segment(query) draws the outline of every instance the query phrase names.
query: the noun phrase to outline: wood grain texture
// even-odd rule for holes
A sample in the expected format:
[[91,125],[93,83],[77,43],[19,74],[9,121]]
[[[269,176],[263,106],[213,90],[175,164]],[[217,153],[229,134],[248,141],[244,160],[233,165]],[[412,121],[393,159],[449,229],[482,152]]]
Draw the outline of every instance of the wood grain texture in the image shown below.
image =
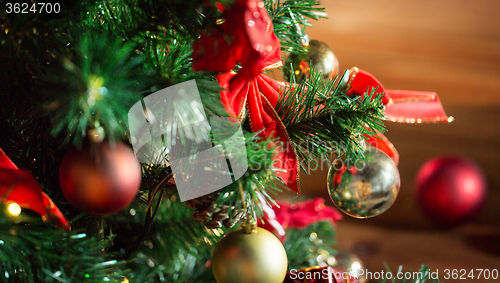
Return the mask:
[[[386,88],[431,91],[437,91],[447,113],[455,118],[455,122],[448,124],[417,125],[386,123],[388,130],[387,135],[399,151],[401,158],[399,167],[402,179],[401,192],[394,206],[381,216],[367,220],[346,219],[339,224],[340,246],[349,249],[356,249],[357,242],[370,242],[378,252],[364,256],[367,265],[382,270],[382,262],[387,261],[394,270],[400,263],[415,270],[423,263],[431,264],[433,268],[500,268],[500,233],[495,229],[500,222],[500,73],[500,1],[494,0],[328,0],[321,3],[326,9],[330,19],[313,22],[313,27],[307,29],[310,38],[321,40],[331,46],[339,60],[341,70],[356,66],[373,74],[383,83]],[[414,180],[418,170],[427,160],[440,155],[457,155],[472,159],[485,171],[489,184],[489,195],[487,204],[479,220],[474,223],[448,231],[436,230],[420,214],[414,200]],[[303,175],[303,193],[328,198],[326,188],[327,168],[316,172],[312,176]],[[474,280],[474,282],[494,282],[486,280]]]

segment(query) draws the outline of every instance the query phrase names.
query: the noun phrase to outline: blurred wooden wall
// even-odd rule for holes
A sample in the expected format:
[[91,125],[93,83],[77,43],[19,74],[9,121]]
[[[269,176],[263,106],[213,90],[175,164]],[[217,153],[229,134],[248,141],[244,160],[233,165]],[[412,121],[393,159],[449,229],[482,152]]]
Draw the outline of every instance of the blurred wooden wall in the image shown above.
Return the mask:
[[[356,66],[373,74],[383,83],[386,88],[431,91],[437,92],[447,113],[455,118],[454,123],[424,125],[387,123],[387,135],[400,153],[400,170],[402,181],[400,195],[392,208],[381,216],[362,222],[368,224],[386,224],[409,228],[428,227],[428,223],[420,214],[414,200],[414,180],[418,170],[427,160],[440,155],[455,155],[470,158],[484,170],[489,182],[489,195],[486,207],[479,219],[484,222],[498,223],[500,219],[500,26],[500,1],[495,0],[322,0],[322,6],[326,7],[329,18],[313,22],[313,26],[307,29],[310,38],[324,41],[333,49],[340,62],[341,71]],[[312,176],[303,176],[303,193],[328,198],[326,186],[326,174],[328,167]]]

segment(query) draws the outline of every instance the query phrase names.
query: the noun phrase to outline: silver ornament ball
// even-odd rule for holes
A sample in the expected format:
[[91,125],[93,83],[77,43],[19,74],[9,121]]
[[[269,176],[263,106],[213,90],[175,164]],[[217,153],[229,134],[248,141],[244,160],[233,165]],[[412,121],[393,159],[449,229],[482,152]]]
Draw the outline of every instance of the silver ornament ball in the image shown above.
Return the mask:
[[375,148],[369,148],[364,151],[365,160],[357,160],[352,164],[334,164],[330,169],[328,175],[328,188],[330,196],[334,204],[343,212],[355,218],[367,218],[376,216],[386,211],[394,202],[400,189],[400,176],[397,167],[389,156],[380,150]]

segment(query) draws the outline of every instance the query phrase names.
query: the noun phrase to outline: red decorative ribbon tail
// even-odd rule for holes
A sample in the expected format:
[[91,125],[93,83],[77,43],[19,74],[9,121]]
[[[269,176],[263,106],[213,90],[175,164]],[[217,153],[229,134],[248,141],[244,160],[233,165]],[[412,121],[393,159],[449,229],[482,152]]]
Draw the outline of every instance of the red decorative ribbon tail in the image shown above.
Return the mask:
[[[382,102],[385,106],[385,114],[388,120],[393,122],[408,123],[429,123],[442,122],[446,123],[451,122],[453,118],[447,116],[436,93],[432,92],[386,89],[374,76],[367,72],[354,67],[350,69],[349,79],[347,85],[348,90],[347,95],[352,96],[358,95],[363,96],[375,89],[374,95],[383,93]],[[397,166],[399,159],[399,155],[394,147],[385,136],[380,133],[376,133],[374,137],[369,136],[368,143],[389,155]]]
[[389,121],[405,123],[427,123],[442,122],[447,123],[452,121],[453,119],[447,116],[436,93],[432,92],[401,90],[394,90],[386,89],[374,76],[367,72],[354,67],[350,69],[349,79],[347,85],[348,90],[347,95],[351,96],[358,95],[364,96],[367,92],[371,93],[372,89],[376,88],[375,94],[383,93],[382,102],[386,106],[385,113]]
[[404,123],[430,123],[441,122],[446,123],[451,122],[453,118],[447,116],[437,95],[435,92],[412,91],[406,90],[395,90],[387,89],[386,94],[390,97],[393,102],[393,104],[386,106],[385,113],[389,121]]

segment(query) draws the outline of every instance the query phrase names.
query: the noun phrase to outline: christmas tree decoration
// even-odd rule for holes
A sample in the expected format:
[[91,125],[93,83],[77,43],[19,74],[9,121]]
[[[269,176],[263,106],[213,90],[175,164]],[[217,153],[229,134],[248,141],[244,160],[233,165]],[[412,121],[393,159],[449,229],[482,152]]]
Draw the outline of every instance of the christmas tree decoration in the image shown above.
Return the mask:
[[377,149],[373,148],[369,148],[364,152],[365,160],[357,160],[351,164],[333,164],[328,173],[328,188],[330,196],[334,204],[343,212],[351,216],[358,218],[365,218],[377,216],[385,211],[394,203],[400,188],[400,177],[399,172],[396,166],[389,156]]
[[290,81],[293,74],[295,82],[300,83],[304,80],[305,77],[309,75],[312,68],[321,73],[322,75],[322,79],[326,82],[336,77],[339,73],[339,62],[332,49],[326,43],[316,40],[310,40],[306,47],[308,52],[300,53],[291,53],[287,56],[282,69],[283,75],[286,81]]
[[[294,283],[315,282],[358,283],[358,279],[343,275],[349,271],[325,266],[335,263],[337,223],[343,215],[320,198],[292,202],[274,201],[275,193],[286,187],[300,194],[299,167],[305,171],[321,158],[334,155],[359,161],[330,173],[330,193],[343,211],[357,217],[369,217],[383,212],[393,202],[398,190],[399,180],[394,164],[398,162],[398,153],[384,135],[384,106],[389,120],[409,122],[445,121],[445,115],[434,93],[386,91],[374,77],[354,68],[338,82],[324,83],[338,75],[338,61],[330,48],[320,41],[307,39],[305,31],[310,19],[317,20],[326,16],[318,1],[299,0],[287,1],[236,0],[230,1],[106,1],[67,1],[63,4],[29,4],[26,11],[43,10],[39,13],[17,13],[27,5],[9,4],[0,11],[2,40],[1,69],[0,145],[23,169],[18,169],[0,150],[0,282],[163,282],[176,283],[193,282]],[[185,202],[179,191],[182,182],[202,174],[222,174],[227,181],[214,192]],[[285,63],[299,83],[282,82],[265,75]],[[140,149],[134,154],[127,141],[135,145],[139,141],[162,151]],[[388,154],[382,158],[366,149],[366,159],[357,159],[369,145]],[[172,88],[184,98],[193,93],[200,100],[174,99],[166,90]],[[200,152],[219,146],[224,151],[198,160]],[[202,178],[191,186],[204,192],[210,178]],[[212,142],[194,150],[189,144],[212,138]],[[237,172],[233,159],[241,157],[246,166]],[[378,86],[386,99],[371,99],[378,92],[368,89]],[[72,230],[58,207],[71,214]],[[232,227],[246,218],[242,228],[229,232],[225,228]],[[75,215],[69,204],[90,215]],[[305,56],[283,58],[284,51]],[[248,219],[263,219],[261,229]],[[230,125],[236,124],[242,135],[236,136]],[[186,168],[193,173],[174,180]],[[195,82],[196,88],[183,88],[188,82]],[[130,114],[133,107],[140,109],[138,116]],[[74,146],[67,152],[60,151],[70,143]],[[184,154],[175,155],[174,143]],[[151,95],[160,99],[149,106]],[[56,229],[46,223],[66,228]],[[140,136],[134,134],[137,124]],[[345,265],[356,266],[353,260]],[[303,271],[303,279],[296,271]]]
[[[269,15],[264,6],[264,2],[257,0],[237,0],[232,6],[222,8],[225,21],[202,34],[200,38],[194,44],[193,49],[193,69],[198,70],[211,70],[215,72],[230,72],[238,62],[242,67],[232,79],[231,85],[231,89],[257,76],[261,73],[263,68],[273,68],[281,66],[279,50],[279,41],[274,33],[272,23]],[[263,54],[271,54],[266,56]]]
[[[235,206],[225,205],[221,207],[216,206],[214,197],[210,194],[204,196],[190,200],[185,202],[188,207],[195,209],[192,213],[193,219],[197,221],[205,222],[205,226],[209,229],[215,229],[223,227],[230,228],[234,227],[245,215],[245,211],[236,211]],[[230,209],[232,211],[232,215],[230,217],[229,213]]]
[[282,283],[285,277],[287,270],[287,256],[282,244],[275,235],[262,228],[250,225],[230,232],[216,246],[212,261],[212,268],[215,278],[218,283],[230,283],[234,282],[247,283]]
[[121,210],[131,203],[137,194],[141,183],[141,167],[131,149],[124,144],[119,142],[112,144],[108,141],[104,141],[99,143],[85,143],[81,149],[72,148],[68,151],[61,164],[59,177],[61,188],[67,200],[75,207],[89,214],[101,216],[109,215],[117,212]]
[[448,117],[445,112],[442,106],[438,96],[435,92],[414,91],[406,90],[398,90],[386,89],[379,80],[377,80],[372,74],[354,67],[347,71],[349,76],[345,86],[347,91],[347,95],[352,97],[368,95],[373,98],[377,95],[381,95],[382,102],[385,106],[385,113],[388,121],[404,123],[434,123],[438,122],[447,123],[453,121],[453,117]]
[[[203,34],[194,44],[193,61],[193,69],[198,70],[208,70],[216,72],[225,72],[217,76],[220,86],[224,89],[220,94],[220,100],[231,117],[236,118],[241,122],[247,115],[252,131],[263,137],[272,136],[277,138],[282,147],[276,153],[275,158],[277,169],[275,173],[291,190],[300,193],[298,165],[296,150],[293,146],[282,120],[275,110],[281,91],[287,84],[276,81],[265,75],[261,72],[281,66],[280,43],[273,31],[273,24],[262,2],[257,0],[238,0],[231,8],[224,11],[227,20],[218,27],[215,32]],[[237,62],[241,62],[242,67],[237,73],[231,72]],[[223,32],[230,34],[235,38],[229,41]],[[231,52],[225,52],[228,48]]]
[[0,147],[0,201],[6,203],[9,214],[13,216],[19,216],[24,208],[38,213],[44,221],[49,220],[54,222],[58,226],[67,229],[69,228],[68,222],[57,207],[52,201],[49,196],[45,194],[40,186],[29,172],[23,169],[19,169],[7,156],[4,151]]
[[426,162],[419,170],[416,179],[416,193],[417,201],[422,211],[429,220],[438,225],[447,227],[460,224],[473,219],[478,216],[484,206],[487,194],[487,183],[484,174],[478,165],[472,161],[461,157],[452,156],[448,157],[440,157],[434,158]]
[[[432,92],[386,89],[379,80],[369,73],[356,67],[346,70],[347,75],[341,83],[342,87],[347,91],[346,94],[352,97],[369,95],[372,99],[379,95],[381,100],[385,107],[384,112],[388,121],[403,123],[433,123],[440,122],[447,123],[452,122],[455,118],[447,116],[436,93]],[[381,133],[376,133],[376,135],[364,135],[370,145],[381,150],[385,153],[398,165],[399,159],[399,155],[396,149],[390,141]]]

